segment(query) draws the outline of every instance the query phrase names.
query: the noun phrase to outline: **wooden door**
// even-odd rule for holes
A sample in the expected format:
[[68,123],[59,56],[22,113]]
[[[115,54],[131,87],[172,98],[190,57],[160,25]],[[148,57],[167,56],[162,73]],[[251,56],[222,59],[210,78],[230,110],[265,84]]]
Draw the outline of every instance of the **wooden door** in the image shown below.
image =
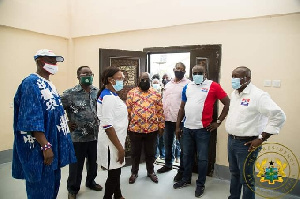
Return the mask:
[[[139,51],[130,51],[111,49],[99,49],[99,75],[100,79],[99,85],[102,86],[101,79],[101,75],[106,67],[111,66],[119,67],[125,76],[124,84],[124,88],[118,92],[118,94],[122,100],[126,101],[128,91],[137,86],[139,74],[146,71],[146,53]],[[130,148],[130,142],[128,136],[125,145],[125,155],[126,165],[131,165]]]

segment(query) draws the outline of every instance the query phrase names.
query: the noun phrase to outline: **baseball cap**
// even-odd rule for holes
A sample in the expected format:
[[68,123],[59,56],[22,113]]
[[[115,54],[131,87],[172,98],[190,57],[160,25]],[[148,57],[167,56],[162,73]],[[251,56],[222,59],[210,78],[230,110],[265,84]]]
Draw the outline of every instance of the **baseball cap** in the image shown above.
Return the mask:
[[44,49],[40,49],[42,50],[38,50],[34,57],[34,61],[35,60],[39,57],[45,56],[52,57],[56,57],[56,61],[59,62],[63,62],[64,60],[65,59],[61,56],[56,56],[53,52],[52,50]]

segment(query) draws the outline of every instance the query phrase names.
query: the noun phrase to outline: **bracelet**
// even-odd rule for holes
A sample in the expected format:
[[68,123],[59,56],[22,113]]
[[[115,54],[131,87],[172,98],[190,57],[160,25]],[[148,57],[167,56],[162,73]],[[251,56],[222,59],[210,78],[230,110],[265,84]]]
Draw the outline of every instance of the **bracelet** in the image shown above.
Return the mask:
[[47,145],[46,143],[44,147],[41,146],[41,150],[44,151],[48,149],[52,148],[52,144],[48,142]]

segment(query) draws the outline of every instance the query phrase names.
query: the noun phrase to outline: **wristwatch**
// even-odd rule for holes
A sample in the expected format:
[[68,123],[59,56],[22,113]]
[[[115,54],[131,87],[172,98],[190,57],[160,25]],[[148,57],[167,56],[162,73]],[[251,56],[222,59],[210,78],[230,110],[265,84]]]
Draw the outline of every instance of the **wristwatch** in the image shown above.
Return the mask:
[[223,122],[221,120],[217,120],[216,122],[217,124],[221,124]]

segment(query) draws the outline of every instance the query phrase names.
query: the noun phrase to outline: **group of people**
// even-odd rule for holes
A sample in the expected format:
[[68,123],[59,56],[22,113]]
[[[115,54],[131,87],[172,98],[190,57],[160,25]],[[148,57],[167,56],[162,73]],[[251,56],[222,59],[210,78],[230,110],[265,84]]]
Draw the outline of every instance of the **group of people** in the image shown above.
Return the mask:
[[[69,176],[67,182],[68,198],[74,199],[80,189],[83,167],[86,160],[86,187],[99,192],[104,188],[95,182],[98,164],[108,170],[108,175],[105,185],[104,199],[123,199],[120,182],[121,168],[125,163],[125,141],[128,134],[131,144],[131,155],[132,165],[129,183],[134,184],[138,177],[142,146],[144,150],[147,175],[154,183],[158,183],[158,177],[154,170],[158,134],[163,137],[165,148],[165,165],[158,169],[156,173],[163,173],[172,170],[174,137],[180,141],[181,149],[179,170],[174,178],[174,189],[182,188],[191,184],[192,170],[195,153],[197,157],[198,177],[196,182],[195,197],[200,197],[204,194],[208,160],[208,153],[210,133],[219,127],[226,118],[225,128],[228,133],[228,158],[231,175],[230,192],[230,199],[239,199],[243,187],[243,198],[248,199],[255,198],[255,184],[254,177],[247,181],[243,177],[245,172],[252,177],[254,161],[244,168],[244,163],[249,153],[256,160],[262,142],[267,140],[272,134],[278,134],[286,118],[284,113],[281,109],[270,97],[267,93],[254,86],[251,82],[251,72],[249,68],[242,66],[232,70],[232,85],[233,91],[230,98],[218,83],[207,79],[206,67],[199,65],[192,67],[192,81],[185,78],[186,66],[182,63],[177,63],[174,68],[175,77],[166,83],[162,95],[153,84],[148,73],[142,72],[138,80],[138,86],[128,92],[126,102],[122,101],[116,92],[123,90],[124,75],[118,67],[106,67],[101,76],[102,86],[100,90],[92,85],[94,75],[88,66],[82,66],[78,68],[77,73],[79,84],[72,88],[67,90],[60,96],[48,77],[58,71],[57,63],[64,60],[62,56],[57,56],[50,50],[44,49],[38,51],[34,57],[37,68],[37,72],[26,77],[19,86],[14,99],[14,133],[15,137],[12,170],[12,174],[14,178],[26,180],[26,189],[28,198],[57,198],[60,182],[60,168],[69,164]],[[213,120],[213,110],[215,101],[219,99],[224,106],[216,121]]]

